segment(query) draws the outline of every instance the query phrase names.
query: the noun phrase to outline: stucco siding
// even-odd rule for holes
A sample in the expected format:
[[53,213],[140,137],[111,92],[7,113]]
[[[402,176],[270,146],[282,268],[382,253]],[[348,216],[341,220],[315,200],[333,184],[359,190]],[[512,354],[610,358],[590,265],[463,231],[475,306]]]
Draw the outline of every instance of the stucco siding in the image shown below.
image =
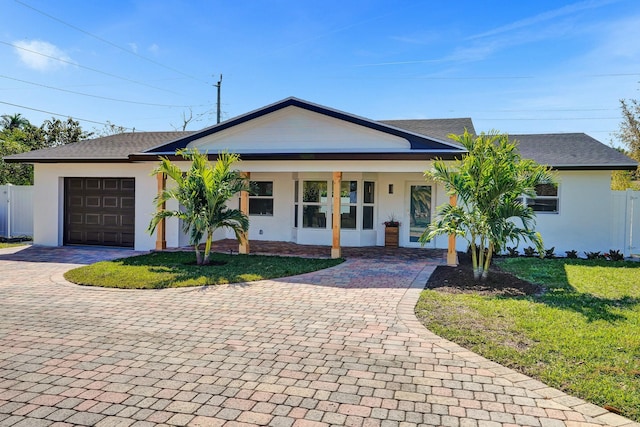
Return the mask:
[[153,208],[153,199],[157,193],[155,177],[149,175],[153,165],[142,163],[138,164],[35,164],[34,223],[34,244],[49,246],[60,246],[63,242],[64,212],[64,177],[130,177],[135,178],[135,250],[149,250],[155,246],[155,235],[151,236],[146,231]]
[[559,213],[537,213],[537,229],[542,235],[546,248],[555,247],[556,254],[564,256],[566,250],[578,250],[583,257],[583,251],[600,251],[604,252],[610,249],[623,249],[610,247],[614,243],[613,234],[613,223],[624,218],[613,218],[612,192],[610,188],[611,171],[564,171],[558,173],[559,191]]
[[210,135],[189,143],[189,147],[197,147],[200,151],[216,152],[227,149],[237,153],[252,152],[266,152],[270,153],[287,152],[353,151],[364,152],[387,150],[410,150],[410,145],[406,139],[386,134],[358,125],[317,113],[290,106],[256,119]]

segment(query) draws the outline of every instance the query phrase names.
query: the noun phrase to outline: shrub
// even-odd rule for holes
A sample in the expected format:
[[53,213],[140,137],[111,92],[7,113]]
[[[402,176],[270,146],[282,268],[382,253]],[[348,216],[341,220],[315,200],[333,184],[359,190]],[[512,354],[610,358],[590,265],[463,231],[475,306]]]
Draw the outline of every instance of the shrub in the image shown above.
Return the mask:
[[518,257],[520,254],[517,248],[515,247],[507,247],[507,256],[510,257]]
[[594,260],[601,259],[605,259],[605,257],[600,251],[596,251],[594,252],[585,252],[585,255],[588,260]]
[[621,250],[615,250],[611,249],[609,252],[604,254],[605,258],[606,258],[612,261],[623,261],[624,259],[624,255],[619,251]]
[[555,247],[551,247],[550,249],[545,249],[545,258],[551,258],[549,259],[555,258]]
[[525,257],[535,257],[537,254],[537,250],[533,247],[530,246],[523,249]]
[[571,250],[569,251],[565,251],[566,257],[566,258],[573,259],[577,259],[578,257],[578,252],[575,250]]

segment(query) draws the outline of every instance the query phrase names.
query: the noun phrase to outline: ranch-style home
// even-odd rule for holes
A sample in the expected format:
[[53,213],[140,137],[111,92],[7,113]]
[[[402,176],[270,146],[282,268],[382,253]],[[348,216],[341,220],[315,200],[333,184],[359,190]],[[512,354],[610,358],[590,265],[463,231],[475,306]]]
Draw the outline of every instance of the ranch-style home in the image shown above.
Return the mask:
[[[400,222],[398,239],[400,247],[421,247],[418,238],[435,215],[437,206],[450,200],[442,186],[425,180],[423,172],[430,168],[434,159],[452,160],[464,154],[464,149],[446,135],[475,131],[471,119],[403,120],[376,121],[295,98],[288,98],[196,132],[140,132],[119,134],[7,157],[5,161],[34,163],[35,167],[34,244],[49,246],[74,245],[118,246],[146,250],[186,246],[189,242],[177,219],[170,219],[151,236],[146,230],[155,208],[153,200],[159,190],[172,183],[152,174],[160,155],[181,161],[174,153],[181,148],[195,148],[215,159],[217,153],[224,150],[240,154],[242,161],[236,165],[255,184],[255,194],[242,194],[233,203],[247,212],[250,219],[249,241],[264,240],[331,246],[333,256],[339,256],[342,246],[385,246],[385,222],[393,218]],[[546,247],[554,246],[560,255],[566,250],[603,251],[614,247],[619,240],[612,227],[611,173],[615,170],[634,170],[638,164],[619,152],[582,133],[509,135],[519,141],[522,156],[550,166],[557,171],[558,187],[540,188],[535,199],[525,200],[537,213],[537,228],[544,238]],[[440,236],[425,246],[439,248],[452,247],[447,236]],[[220,239],[234,237],[221,229],[214,237]],[[464,241],[458,240],[458,248],[464,250]]]

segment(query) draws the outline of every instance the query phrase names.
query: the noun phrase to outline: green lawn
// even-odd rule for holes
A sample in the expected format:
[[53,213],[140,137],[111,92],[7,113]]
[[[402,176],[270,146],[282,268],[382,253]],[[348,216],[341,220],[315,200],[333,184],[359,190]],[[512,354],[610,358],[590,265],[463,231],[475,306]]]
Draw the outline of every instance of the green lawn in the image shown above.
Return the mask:
[[195,254],[191,252],[158,252],[144,255],[111,261],[105,261],[71,270],[64,275],[67,280],[82,285],[137,289],[150,289],[225,284],[276,278],[300,274],[330,267],[340,263],[344,260],[250,255],[232,255],[216,253],[210,255],[213,265],[205,266],[195,266]]
[[12,243],[4,242],[0,242],[0,249],[6,248],[19,246],[23,246],[29,243],[30,242],[16,242]]
[[416,314],[430,330],[484,356],[600,406],[609,405],[621,410],[622,415],[640,422],[640,263],[554,259],[513,258],[499,260],[499,266],[523,279],[544,285],[546,290],[542,295],[525,297],[493,297],[468,294],[447,294],[429,290],[423,292],[416,308]]

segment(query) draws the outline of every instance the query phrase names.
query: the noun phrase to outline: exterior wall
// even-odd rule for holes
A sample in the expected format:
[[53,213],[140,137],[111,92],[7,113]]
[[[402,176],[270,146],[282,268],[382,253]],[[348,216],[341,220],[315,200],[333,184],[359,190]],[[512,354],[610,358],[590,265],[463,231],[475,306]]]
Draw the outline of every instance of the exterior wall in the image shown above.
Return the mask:
[[[64,204],[64,177],[135,177],[135,209],[136,213],[135,244],[134,250],[148,250],[154,248],[156,236],[148,234],[146,230],[153,210],[153,200],[157,193],[156,178],[149,175],[155,164],[148,163],[120,164],[103,164],[35,164],[34,221],[34,244],[48,246],[61,246],[63,242]],[[177,228],[177,221],[167,224],[168,228]]]
[[[386,162],[382,161],[358,162],[283,161],[279,162],[241,162],[239,169],[250,172],[252,181],[274,181],[274,216],[250,216],[249,240],[278,240],[309,244],[331,245],[331,229],[308,229],[301,226],[302,216],[299,210],[300,225],[297,229],[293,227],[294,181],[322,179],[331,182],[331,171],[343,171],[343,180],[375,181],[374,230],[342,230],[340,243],[344,246],[357,246],[384,245],[384,223],[392,214],[401,222],[399,244],[404,247],[421,246],[409,241],[409,184],[427,185],[422,172],[430,166],[429,161]],[[563,255],[566,250],[601,251],[624,248],[615,246],[619,240],[614,224],[613,196],[610,190],[610,171],[567,171],[559,173],[559,214],[541,213],[537,214],[537,229],[543,236],[547,248],[554,246],[558,255]],[[148,234],[146,230],[154,208],[153,199],[156,195],[156,179],[150,173],[155,164],[149,163],[127,164],[36,164],[34,195],[34,244],[59,247],[63,241],[63,185],[64,177],[133,177],[136,181],[136,217],[135,250],[154,249],[156,236]],[[166,235],[168,248],[188,245],[188,237],[183,234],[178,219],[168,219]],[[447,202],[449,197],[440,185],[432,185],[432,219],[436,217],[436,207]],[[440,236],[425,247],[447,248],[447,236]],[[233,238],[232,232],[221,230],[214,235],[214,239]],[[458,238],[458,250],[466,250],[466,242]],[[236,198],[230,202],[234,208],[239,204]],[[177,208],[171,201],[167,208]],[[359,197],[362,201],[362,191],[359,185]],[[393,185],[393,193],[389,192],[389,185]],[[361,212],[358,221],[361,228]],[[528,244],[520,244],[520,250]]]
[[[606,251],[611,248],[612,241],[613,221],[612,192],[610,188],[611,171],[562,171],[558,173],[559,214],[537,212],[536,229],[541,233],[546,248],[555,247],[556,254],[564,256],[564,252],[569,250],[586,251]],[[530,244],[520,244],[521,248]]]

